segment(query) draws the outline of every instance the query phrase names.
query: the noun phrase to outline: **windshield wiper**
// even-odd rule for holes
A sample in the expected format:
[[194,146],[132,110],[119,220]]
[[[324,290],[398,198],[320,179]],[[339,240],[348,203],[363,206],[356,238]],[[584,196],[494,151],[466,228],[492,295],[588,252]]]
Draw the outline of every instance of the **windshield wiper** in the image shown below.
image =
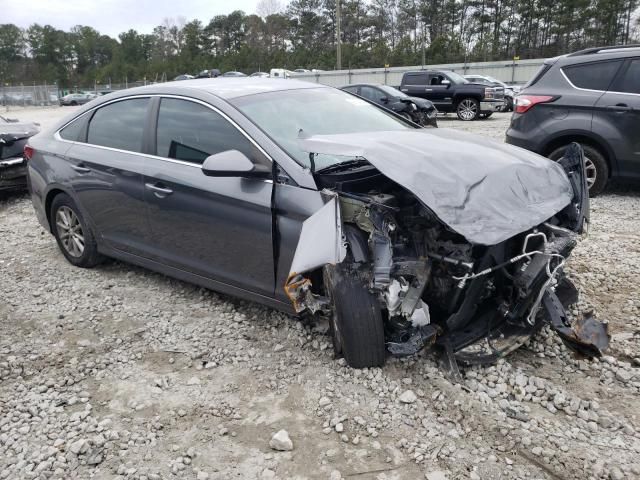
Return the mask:
[[364,165],[368,165],[369,163],[366,159],[362,158],[356,158],[324,167],[315,172],[324,174],[353,168]]

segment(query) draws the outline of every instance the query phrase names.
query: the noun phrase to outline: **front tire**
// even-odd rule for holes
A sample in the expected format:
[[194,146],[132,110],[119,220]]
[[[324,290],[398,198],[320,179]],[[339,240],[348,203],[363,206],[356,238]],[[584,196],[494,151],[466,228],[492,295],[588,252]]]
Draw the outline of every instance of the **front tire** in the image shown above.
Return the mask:
[[51,205],[50,218],[52,229],[60,250],[68,261],[75,266],[83,268],[92,268],[101,262],[103,258],[98,252],[95,236],[72,198],[65,194],[60,193],[54,198]]
[[456,112],[459,119],[463,121],[470,121],[475,120],[479,117],[480,113],[480,104],[478,100],[473,98],[464,98],[456,105]]
[[[594,197],[600,194],[604,189],[608,181],[609,175],[609,168],[606,159],[598,149],[589,145],[581,144],[584,154],[587,178],[587,185],[589,189],[589,196]],[[553,150],[547,157],[556,161],[563,157],[568,145],[568,144]]]
[[383,320],[381,308],[377,298],[369,290],[364,282],[357,277],[356,273],[341,265],[330,267],[325,278],[325,284],[329,291],[332,307],[332,315],[330,322],[334,348],[337,355],[342,354],[348,365],[354,368],[362,368],[379,367],[384,365],[386,355]]

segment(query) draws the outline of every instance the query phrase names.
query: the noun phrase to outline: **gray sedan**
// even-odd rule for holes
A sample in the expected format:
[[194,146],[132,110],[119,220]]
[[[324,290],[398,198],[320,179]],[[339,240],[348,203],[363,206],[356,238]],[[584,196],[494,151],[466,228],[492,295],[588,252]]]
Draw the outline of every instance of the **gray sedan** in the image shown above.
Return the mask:
[[[294,313],[309,312],[329,318],[335,350],[353,367],[382,366],[386,354],[407,355],[434,344],[446,351],[451,362],[490,362],[518,347],[545,322],[549,322],[572,348],[595,355],[606,346],[604,328],[590,317],[573,329],[562,307],[577,300],[562,268],[589,216],[581,148],[576,145],[558,164],[521,149],[445,129],[422,129],[385,109],[337,89],[304,82],[254,78],[218,80],[190,80],[131,89],[100,98],[29,141],[29,185],[38,221],[54,235],[64,257],[75,266],[89,268],[110,256],[212,289]],[[587,323],[589,339],[579,336]]]
[[92,100],[98,96],[90,93],[71,93],[60,98],[59,103],[62,106],[69,106],[82,105]]

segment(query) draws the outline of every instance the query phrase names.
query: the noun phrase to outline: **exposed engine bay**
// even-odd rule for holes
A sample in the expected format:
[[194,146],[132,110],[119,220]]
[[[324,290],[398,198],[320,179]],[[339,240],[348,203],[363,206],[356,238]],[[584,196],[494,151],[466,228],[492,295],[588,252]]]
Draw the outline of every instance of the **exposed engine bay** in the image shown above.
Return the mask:
[[[397,355],[410,355],[429,345],[440,345],[451,362],[486,363],[494,361],[519,347],[547,321],[572,349],[586,355],[598,355],[608,344],[607,327],[589,317],[570,323],[563,309],[577,300],[577,290],[564,275],[563,267],[585,226],[585,202],[579,188],[587,188],[580,176],[582,152],[575,149],[563,160],[574,191],[574,200],[565,208],[539,225],[494,245],[473,244],[442,221],[414,195],[366,163],[354,163],[351,169],[319,172],[315,177],[332,204],[327,210],[337,211],[337,218],[322,223],[326,226],[334,222],[341,245],[334,245],[334,259],[321,267],[325,270],[339,268],[343,274],[355,276],[377,299],[382,310],[386,350]],[[296,264],[301,265],[297,250],[292,272],[285,288],[297,311],[307,310],[331,315],[331,306],[327,291],[332,285],[324,285],[319,270],[304,272]],[[584,334],[585,321],[590,333]]]

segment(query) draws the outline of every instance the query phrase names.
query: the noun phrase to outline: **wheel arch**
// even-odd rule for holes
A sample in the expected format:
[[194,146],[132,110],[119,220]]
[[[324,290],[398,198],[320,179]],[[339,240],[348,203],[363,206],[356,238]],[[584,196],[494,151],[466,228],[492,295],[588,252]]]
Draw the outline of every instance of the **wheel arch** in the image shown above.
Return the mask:
[[463,100],[469,98],[476,100],[479,102],[482,101],[482,97],[480,94],[470,93],[460,94],[462,93],[454,95],[453,100],[453,104],[457,109],[458,104]]
[[47,193],[45,199],[44,206],[46,218],[50,233],[53,233],[53,228],[51,218],[51,206],[55,197],[61,194],[65,194],[69,195],[67,191],[59,187],[52,187]]
[[546,157],[558,148],[572,142],[576,142],[588,145],[597,150],[603,155],[609,169],[609,179],[613,176],[615,165],[615,158],[612,150],[607,142],[590,132],[577,131],[573,132],[565,132],[547,141],[547,142],[539,152]]

